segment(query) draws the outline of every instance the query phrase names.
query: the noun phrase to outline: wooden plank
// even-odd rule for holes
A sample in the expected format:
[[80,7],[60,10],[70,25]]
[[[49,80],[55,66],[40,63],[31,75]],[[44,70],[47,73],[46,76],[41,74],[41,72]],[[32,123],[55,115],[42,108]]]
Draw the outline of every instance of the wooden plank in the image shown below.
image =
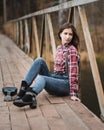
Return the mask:
[[61,115],[68,129],[69,128],[71,130],[77,130],[75,129],[82,130],[89,130],[89,129],[86,125],[86,124],[82,122],[82,121],[73,111],[70,107],[69,108],[67,104],[59,104],[57,105],[56,103],[56,108],[58,112],[60,115],[60,117]]
[[31,126],[31,130],[50,130],[48,126],[47,121],[43,116],[37,116],[39,117],[35,117],[29,118],[30,126]]
[[46,97],[44,93],[44,91],[42,91],[41,94],[39,94],[37,98],[38,106],[43,106],[41,105],[49,104],[49,102]]
[[[0,111],[1,118],[0,119],[2,120],[0,126],[0,130],[2,127],[2,130],[6,130],[8,126],[8,130],[11,129],[16,130],[20,129],[25,130],[29,130],[30,128],[24,109],[22,111],[14,106],[12,103],[13,102],[8,102],[6,106],[3,106],[3,109],[6,109],[5,111],[4,113],[2,110],[2,114]],[[5,84],[13,86],[14,84],[16,85],[19,79],[19,75],[18,70],[16,66],[14,61],[13,60],[12,56],[14,56],[11,50],[12,48],[13,50],[13,46],[8,46],[10,47],[5,46],[7,47],[3,50],[2,55],[5,53],[5,58],[4,56],[2,60],[1,58],[1,66],[3,78],[3,84]],[[2,41],[3,47],[4,49],[4,46],[8,43],[4,41]],[[1,101],[4,103],[6,102]],[[16,58],[15,60],[17,60]],[[7,110],[6,108],[8,108]],[[22,123],[21,121],[22,119]],[[9,84],[10,83],[12,84]]]
[[[12,102],[8,102],[0,101],[0,111],[1,109],[0,113],[1,117],[0,115],[1,122],[0,127],[1,130],[7,130],[11,129],[16,130],[20,129],[25,130],[29,130],[30,128],[24,109],[22,111],[16,107],[14,106]],[[14,49],[12,45],[12,43],[8,48],[8,42],[11,43],[8,39],[9,38],[5,39],[5,37],[2,37],[0,44],[1,43],[0,45],[2,45],[0,49],[1,49],[0,52],[1,60],[0,58],[1,67],[0,65],[1,71],[2,73],[0,77],[3,76],[3,78],[0,78],[0,80],[2,80],[1,84],[2,83],[4,85],[10,86],[17,85],[19,79],[19,75],[18,70],[14,61],[13,60],[12,55],[13,57],[15,54],[14,52],[14,55],[13,54],[11,50]],[[5,102],[6,104],[5,106],[4,104]],[[14,59],[17,60],[17,58]],[[2,39],[4,38],[5,40]],[[3,105],[1,106],[2,103]]]
[[[5,101],[4,103],[4,97],[2,92],[3,84],[4,86],[3,79],[4,79],[3,76],[3,70],[4,70],[3,66],[6,65],[1,61],[5,61],[1,59],[5,57],[2,55],[2,52],[4,52],[4,50],[1,46],[0,49],[0,130],[11,130],[11,125],[10,120],[9,116],[10,118],[8,107],[6,103]],[[0,45],[3,45],[2,41],[1,43],[0,41]],[[5,72],[7,72],[6,70]]]
[[8,24],[10,22],[14,22],[29,18],[33,17],[34,16],[46,14],[51,13],[58,11],[62,9],[66,9],[77,6],[82,5],[88,4],[94,2],[99,1],[97,0],[73,0],[71,1],[65,2],[61,4],[48,8],[41,10],[36,12],[22,17],[17,19],[8,21]]
[[46,92],[45,94],[48,99],[50,103],[55,104],[65,103],[63,99],[60,97],[55,96],[47,94]]
[[48,124],[50,129],[53,130],[69,130],[71,129],[67,127],[64,121],[60,118],[48,118]]
[[9,125],[5,125],[1,124],[0,126],[0,130],[11,130],[11,127]]
[[14,61],[16,64],[18,70],[20,74],[20,78],[17,80],[22,79],[20,81],[23,79],[27,72],[27,71],[23,65],[21,63],[21,59],[19,59],[15,61],[15,58]]
[[20,109],[16,107],[12,104],[10,105],[9,106],[10,111],[11,125],[13,130],[20,130],[18,129],[25,130],[30,130],[30,126],[25,113],[24,108],[20,108]]
[[54,105],[53,104],[51,105],[49,104],[50,105],[45,104],[47,105],[44,105],[40,107],[44,117],[47,119],[49,128],[52,130],[60,130],[58,129],[63,130],[68,130],[64,122],[59,114],[56,109]]
[[81,102],[74,102],[70,100],[68,100],[70,99],[66,97],[65,99],[64,97],[64,99],[69,106],[81,119],[91,130],[103,130],[104,128],[104,123],[101,122],[97,116],[93,114],[89,109],[88,111],[88,108],[84,106]]
[[25,111],[28,119],[31,118],[42,116],[42,112],[38,106],[35,110],[33,109],[31,109],[27,106],[25,106]]
[[[3,125],[6,124],[4,125],[10,125],[9,113],[0,113],[0,127],[3,123]],[[11,126],[9,126],[9,127],[10,127]]]
[[[9,110],[8,110],[8,106],[7,106],[6,102],[4,102],[4,97],[2,92],[3,82],[2,82],[2,72],[0,71],[0,130],[11,130],[11,123],[10,123],[10,119],[9,119]],[[1,66],[0,67],[1,68]],[[0,70],[1,70],[1,69]]]
[[80,5],[78,8],[81,20],[82,26],[83,31],[85,39],[87,49],[90,62],[92,72],[94,80],[96,91],[97,95],[100,108],[101,112],[101,117],[103,121],[104,119],[104,97],[103,88],[102,86],[100,77],[97,64],[96,62],[96,58],[95,57],[93,45],[89,30],[87,19],[84,7],[80,7]]
[[[15,55],[12,54],[15,53],[16,54],[16,49],[15,50],[11,48],[11,46],[10,47],[8,47],[9,52],[8,51],[5,51],[5,54],[7,54],[7,56],[1,60],[4,60],[5,59],[5,61],[6,63],[4,63],[5,64],[5,66],[3,66],[4,69],[3,70],[6,71],[6,69],[4,67],[7,65],[8,65],[7,67],[8,67],[7,70],[9,71],[8,73],[9,73],[10,76],[12,81],[12,84],[10,84],[11,86],[20,86],[20,83],[19,82],[22,79],[21,73],[19,73],[18,65],[21,62],[19,61],[19,57],[18,58]],[[23,68],[24,71],[24,67],[19,66],[19,67],[21,67],[20,69],[20,72],[21,72],[22,69]],[[9,80],[10,80],[10,78],[5,78],[6,82]],[[7,72],[4,73],[4,78],[5,76],[7,77]],[[9,39],[8,39],[8,42],[11,42],[11,40],[9,41]],[[6,42],[4,44],[8,44]],[[7,82],[8,85],[9,85]],[[14,50],[14,52],[13,51]],[[12,57],[10,58],[10,57]],[[12,46],[13,47],[13,46]],[[17,48],[18,49],[18,48]],[[2,63],[3,64],[3,63]],[[25,70],[26,71],[26,70]],[[23,72],[23,71],[22,71]],[[23,73],[22,73],[23,74]],[[24,76],[24,75],[23,75]]]
[[[18,88],[18,90],[21,84],[21,81],[24,75],[23,74],[27,72],[23,72],[24,71],[24,67],[18,66],[20,65],[19,62],[21,62],[15,58],[15,59],[11,56],[11,59],[9,61],[6,62],[8,63],[8,67],[10,71],[10,73],[13,81],[14,86]],[[23,68],[23,71],[22,68]],[[21,67],[21,68],[20,68]],[[26,71],[26,70],[25,70]],[[22,71],[22,72],[21,72]]]
[[47,105],[48,104],[44,105],[40,107],[42,111],[44,117],[49,118],[60,118],[60,116],[57,112],[54,106],[55,105],[51,105],[49,104]]
[[[9,54],[6,52],[7,56],[8,55],[7,58],[6,58],[8,62],[12,62],[9,64],[14,64],[9,66],[13,66],[15,66],[13,68],[17,67],[17,71],[19,71],[14,73],[14,74],[20,72],[21,76],[20,74],[20,77],[24,77],[31,65],[33,61],[33,60],[22,51],[16,46],[15,45],[12,41],[11,39],[7,38],[7,41],[11,43],[8,48],[9,50]],[[12,67],[11,67],[11,71],[13,71],[15,70],[12,70]],[[12,57],[10,59],[8,56]],[[7,43],[8,42],[4,43],[7,44]],[[13,48],[15,49],[12,49]]]
[[[37,100],[38,104],[37,109],[33,110],[35,109],[31,110],[27,107],[29,106],[25,107],[25,111],[30,125],[31,129],[32,130],[36,129],[41,130],[49,130],[47,119],[43,116],[43,112],[41,108],[42,107],[47,104],[49,104],[49,103],[46,99],[46,98],[43,93],[39,94]],[[40,124],[41,122],[41,126]]]
[[9,71],[8,65],[5,59],[2,59],[1,62],[2,69],[3,81],[3,86],[13,86],[12,78]]
[[[2,91],[3,84],[2,77],[3,79],[2,75],[1,62],[1,57],[0,60],[0,95]],[[0,97],[0,99],[1,99],[1,98]]]

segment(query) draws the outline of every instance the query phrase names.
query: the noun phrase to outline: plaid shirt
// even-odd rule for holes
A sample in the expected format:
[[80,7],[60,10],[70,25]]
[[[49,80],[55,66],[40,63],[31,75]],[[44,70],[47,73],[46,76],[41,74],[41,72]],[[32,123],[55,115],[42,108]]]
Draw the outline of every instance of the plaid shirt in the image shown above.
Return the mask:
[[[73,45],[69,46],[70,45],[60,45],[57,47],[54,63],[54,72],[57,73],[62,74],[66,74],[68,73],[69,78],[70,94],[71,95],[73,93],[77,93],[78,89],[78,78],[79,68],[79,64],[80,58],[77,50]],[[66,61],[67,59],[67,63]]]

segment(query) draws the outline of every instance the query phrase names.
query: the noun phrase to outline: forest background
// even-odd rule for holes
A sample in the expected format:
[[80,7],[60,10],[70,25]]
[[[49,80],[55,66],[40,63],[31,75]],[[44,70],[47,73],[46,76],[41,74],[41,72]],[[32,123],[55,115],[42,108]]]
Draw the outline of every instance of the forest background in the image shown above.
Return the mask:
[[[88,22],[92,40],[93,42],[94,49],[96,56],[97,62],[99,69],[100,74],[103,87],[104,90],[104,0],[99,0],[99,1],[84,5],[86,11],[87,17]],[[80,41],[81,59],[81,77],[80,75],[81,96],[82,102],[91,110],[97,115],[99,116],[100,112],[96,94],[95,87],[93,80],[93,78],[90,65],[85,43],[83,33],[81,26],[80,20],[78,18],[77,25],[78,23],[77,30],[80,37]],[[70,0],[67,0],[26,0],[6,0],[6,13],[7,19],[5,20],[9,21],[37,11],[50,7],[58,5],[61,2],[65,2]],[[57,14],[54,14],[53,23],[54,33],[56,37],[56,30],[58,25],[59,25],[60,17],[57,17]],[[68,10],[64,10],[62,15],[61,16],[62,21],[66,21],[66,18]],[[10,31],[11,29],[11,25],[10,27],[6,29],[6,31]],[[1,3],[4,0],[0,1],[0,2]],[[59,21],[56,20],[58,20],[59,18]]]
[[[97,1],[99,2],[94,2],[90,4],[85,5],[85,7],[87,15],[89,25],[92,38],[94,44],[94,48],[96,53],[103,52],[104,44],[103,45],[104,39],[104,1],[102,0]],[[6,11],[7,21],[14,19],[16,19],[23,16],[40,10],[57,5],[60,3],[68,1],[71,1],[69,0],[55,0],[49,1],[51,0],[24,0],[26,1],[22,0],[6,0],[6,7],[7,7]],[[82,50],[83,50],[85,43],[84,45],[84,41],[82,38],[81,42],[82,40],[82,48],[81,46]],[[57,24],[57,21],[55,21],[56,20],[58,19],[54,18],[54,21],[55,24]],[[66,15],[67,10],[64,10],[64,15]],[[61,17],[64,19],[65,19],[65,16]]]

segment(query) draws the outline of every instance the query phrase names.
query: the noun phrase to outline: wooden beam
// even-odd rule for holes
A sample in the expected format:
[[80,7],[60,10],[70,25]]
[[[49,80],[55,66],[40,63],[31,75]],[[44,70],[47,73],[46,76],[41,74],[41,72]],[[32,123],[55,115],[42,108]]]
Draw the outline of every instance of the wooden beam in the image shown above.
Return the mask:
[[51,61],[50,53],[51,55],[50,48],[50,43],[49,30],[48,26],[47,17],[45,17],[45,48],[46,52],[45,50],[46,55],[45,53],[46,57],[45,55],[48,66],[49,70],[50,68],[50,59]]
[[28,26],[27,19],[24,20],[25,28],[25,44],[24,49],[25,47],[25,52],[28,53],[30,52],[30,46],[29,35],[29,31]]
[[18,46],[19,42],[19,22],[16,22],[16,43]]
[[37,54],[38,58],[40,55],[40,49],[39,44],[38,31],[36,22],[36,18],[34,16],[32,19],[33,28],[33,32],[35,37],[36,44]]
[[79,18],[78,7],[74,7],[74,19],[73,17],[74,21],[75,22],[73,22],[75,27],[77,28],[79,25],[80,19]]
[[22,17],[18,19],[15,19],[7,22],[14,22],[25,19],[30,18],[34,16],[41,15],[49,13],[51,13],[64,9],[66,9],[77,6],[82,5],[88,4],[93,2],[100,1],[98,0],[71,0],[73,1],[65,2],[63,3],[56,6],[55,6],[41,10],[30,14]]
[[23,26],[22,21],[18,21],[20,22],[20,48],[23,49]]
[[40,42],[40,55],[42,58],[43,48],[43,41],[45,28],[45,15],[43,15],[42,20],[41,35]]
[[74,13],[74,8],[73,6],[69,12],[68,21],[70,23],[74,22],[73,21]]
[[53,30],[51,18],[49,14],[47,14],[47,18],[49,29],[50,36],[52,49],[53,55],[54,56],[55,56],[56,50],[56,46],[55,42],[54,31]]
[[82,27],[84,34],[86,45],[87,49],[90,62],[92,72],[94,80],[96,91],[98,99],[101,112],[101,116],[104,120],[104,95],[102,86],[99,73],[97,65],[95,56],[94,51],[93,45],[89,30],[87,19],[84,7],[78,6],[78,8],[79,12],[82,25]]

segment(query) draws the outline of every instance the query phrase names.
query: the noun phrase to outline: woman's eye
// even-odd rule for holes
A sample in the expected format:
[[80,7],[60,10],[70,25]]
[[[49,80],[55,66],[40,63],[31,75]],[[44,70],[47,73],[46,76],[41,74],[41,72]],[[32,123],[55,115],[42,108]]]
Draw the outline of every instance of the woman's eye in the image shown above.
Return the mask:
[[71,33],[68,35],[72,36],[74,34]]
[[64,33],[64,35],[67,35],[72,36],[74,34],[70,33],[68,34],[69,33]]
[[63,33],[66,35],[67,35],[67,33]]

